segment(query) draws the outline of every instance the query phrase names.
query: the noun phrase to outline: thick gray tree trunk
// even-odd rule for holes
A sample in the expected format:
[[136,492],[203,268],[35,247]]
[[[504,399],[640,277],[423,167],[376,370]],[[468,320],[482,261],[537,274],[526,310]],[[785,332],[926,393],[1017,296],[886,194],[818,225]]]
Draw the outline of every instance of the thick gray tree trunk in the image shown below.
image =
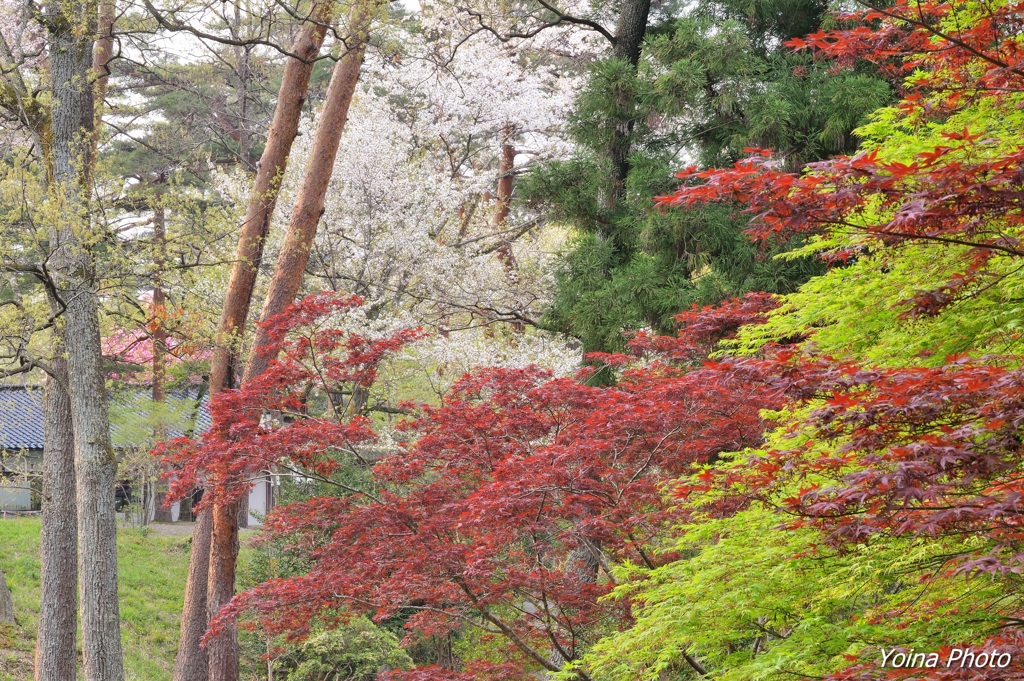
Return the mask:
[[95,292],[83,285],[74,290],[65,290],[70,393],[75,440],[80,584],[84,666],[87,681],[124,681],[117,581],[116,527],[114,489],[117,464],[110,441],[107,400],[101,366],[101,352],[97,298]]
[[114,489],[117,464],[110,439],[107,399],[101,367],[101,351],[97,297],[88,280],[91,265],[81,254],[71,260],[70,273],[88,273],[82,280],[66,282],[60,289],[66,304],[66,330],[71,411],[75,441],[75,467],[77,488],[78,544],[81,614],[84,668],[87,681],[124,681],[117,581],[116,523]]
[[623,0],[618,15],[615,28],[615,43],[613,47],[613,54],[616,58],[624,60],[634,66],[638,64],[641,52],[641,46],[646,34],[646,30],[651,4],[651,0]]
[[[40,613],[34,670],[34,681],[63,681],[76,677],[76,651],[78,599],[76,478],[74,441],[65,348],[58,333],[51,364],[54,375],[48,377],[43,405],[44,433],[41,535],[40,540]],[[102,0],[99,10],[97,38],[92,51],[93,74],[96,80],[93,90],[95,98],[102,102],[109,78],[108,64],[113,54],[112,30],[115,11],[113,0]],[[91,126],[90,165],[85,168],[83,185],[88,186],[91,181],[91,162],[95,159],[99,142],[98,109],[85,105],[85,111],[91,109],[96,117]],[[60,312],[58,301],[50,299],[55,312]]]
[[43,22],[47,29],[53,94],[51,111],[52,171],[47,219],[52,223],[51,244],[55,250],[52,262],[59,297],[66,309],[63,317],[68,365],[68,381],[75,446],[78,529],[78,560],[85,681],[124,681],[117,583],[116,528],[113,491],[117,464],[110,440],[108,409],[101,364],[101,347],[96,276],[91,254],[96,238],[88,213],[89,174],[94,118],[94,94],[90,80],[94,38],[97,28],[97,3],[87,0],[80,2],[51,2],[44,7]]
[[35,660],[35,681],[66,681],[76,677],[77,580],[77,533],[74,449],[70,400],[66,389],[67,373],[62,344],[58,343],[52,365],[56,375],[48,377],[44,399],[44,437],[41,534],[40,541],[40,611]]

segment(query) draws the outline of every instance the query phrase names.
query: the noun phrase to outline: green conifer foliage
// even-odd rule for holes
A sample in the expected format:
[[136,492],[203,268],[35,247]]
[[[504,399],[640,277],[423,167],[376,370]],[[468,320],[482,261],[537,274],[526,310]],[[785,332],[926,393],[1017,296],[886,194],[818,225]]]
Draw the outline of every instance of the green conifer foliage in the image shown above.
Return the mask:
[[[558,275],[559,291],[547,317],[548,325],[579,337],[587,350],[616,350],[622,347],[624,331],[646,327],[670,333],[674,314],[695,304],[712,304],[751,290],[788,293],[824,268],[814,257],[781,260],[773,256],[797,244],[782,244],[767,252],[750,243],[744,232],[747,220],[725,205],[664,212],[655,209],[650,198],[671,191],[678,183],[673,171],[692,163],[707,167],[733,163],[750,146],[775,148],[792,167],[856,149],[857,140],[851,131],[891,97],[889,84],[867,71],[830,72],[830,65],[790,51],[783,42],[818,29],[825,19],[826,4],[812,0],[725,0],[702,3],[676,16],[652,16],[641,60],[636,70],[623,60],[607,59],[592,65],[588,84],[577,103],[572,129],[579,151],[574,159],[540,168],[525,179],[521,189],[529,201],[548,207],[552,217],[577,229],[575,248],[563,259]],[[631,120],[629,171],[621,199],[610,202],[611,164],[606,151],[622,120]]]

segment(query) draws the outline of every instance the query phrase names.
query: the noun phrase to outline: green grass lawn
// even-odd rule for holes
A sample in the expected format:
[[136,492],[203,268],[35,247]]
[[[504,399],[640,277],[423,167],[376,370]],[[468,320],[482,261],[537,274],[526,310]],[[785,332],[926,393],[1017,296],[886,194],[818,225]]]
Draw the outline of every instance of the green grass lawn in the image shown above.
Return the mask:
[[[189,545],[186,537],[163,536],[151,531],[120,527],[118,537],[120,609],[127,681],[158,681],[171,679],[179,629],[179,622],[189,558]],[[39,608],[39,519],[9,519],[0,520],[0,565],[5,573],[14,600],[18,622],[15,627],[0,631],[0,681],[26,681],[32,678],[32,661]]]

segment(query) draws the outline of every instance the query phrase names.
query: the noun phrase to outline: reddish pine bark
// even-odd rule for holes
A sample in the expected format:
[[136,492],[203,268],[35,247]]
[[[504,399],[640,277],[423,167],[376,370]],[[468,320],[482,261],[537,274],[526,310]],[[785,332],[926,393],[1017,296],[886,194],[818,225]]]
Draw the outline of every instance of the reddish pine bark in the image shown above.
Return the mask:
[[[319,119],[310,156],[298,197],[293,208],[284,244],[280,253],[260,317],[261,323],[280,313],[295,300],[300,286],[321,215],[338,148],[363,61],[371,22],[378,7],[376,1],[356,5],[349,18],[350,36],[347,41],[348,50],[335,66],[328,89],[325,104]],[[243,384],[264,372],[275,354],[269,332],[258,326],[245,370]]]
[[[348,50],[334,67],[324,106],[318,121],[308,164],[261,314],[261,322],[278,314],[294,301],[300,286],[318,223],[323,211],[326,191],[364,57],[371,23],[377,8],[376,3],[361,3],[354,7],[349,19]],[[212,509],[213,522],[207,592],[207,609],[212,616],[233,598],[238,548],[238,518],[236,502],[216,501]],[[238,681],[238,655],[237,632],[232,622],[208,638],[209,681]],[[275,344],[265,328],[258,325],[242,382],[243,386],[266,369],[274,353]]]
[[[239,336],[248,314],[259,265],[262,260],[263,246],[279,193],[281,179],[285,171],[292,144],[296,136],[314,62],[290,58],[286,64],[273,120],[269,129],[267,143],[261,158],[242,226],[234,267],[229,281],[210,372],[210,396],[235,383],[230,375],[232,358],[238,346]],[[321,48],[334,5],[333,0],[321,0],[313,6],[310,22],[306,23],[292,48],[292,53],[313,61]]]
[[[514,163],[516,152],[512,138],[514,130],[512,125],[506,125],[503,130],[503,139],[501,151],[497,189],[497,209],[494,215],[493,224],[498,231],[507,229],[506,221],[510,213],[512,195],[514,184]],[[507,235],[503,235],[502,240],[497,251],[498,256],[510,280],[514,281],[518,279],[518,264],[513,253],[511,242]]]
[[[292,144],[296,136],[315,58],[319,54],[334,7],[334,0],[318,0],[312,8],[309,22],[305,23],[292,48],[292,53],[301,57],[287,59],[274,116],[257,172],[246,213],[225,300],[210,372],[209,387],[211,398],[233,382],[231,378],[232,359],[248,314],[264,244]],[[213,521],[208,512],[200,512],[193,532],[191,557],[181,624],[181,634],[173,681],[207,681],[208,671],[207,653],[199,644],[209,622],[207,603],[208,575]]]

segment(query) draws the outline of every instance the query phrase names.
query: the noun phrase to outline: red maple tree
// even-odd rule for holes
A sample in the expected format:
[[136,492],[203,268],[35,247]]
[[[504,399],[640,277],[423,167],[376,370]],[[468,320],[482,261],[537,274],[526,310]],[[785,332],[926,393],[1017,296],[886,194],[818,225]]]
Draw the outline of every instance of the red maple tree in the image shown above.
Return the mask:
[[[992,257],[1024,257],[1022,194],[1024,186],[1024,147],[1011,140],[999,142],[967,129],[943,134],[945,142],[919,154],[909,163],[884,161],[874,150],[813,163],[798,172],[786,172],[784,162],[767,149],[748,149],[751,155],[730,168],[703,170],[691,167],[678,174],[686,183],[675,192],[655,199],[661,206],[686,206],[704,202],[737,203],[751,216],[749,234],[760,241],[835,230],[861,233],[889,245],[922,242],[968,247],[963,266],[936,289],[919,293],[911,301],[910,314],[937,314],[979,282]],[[868,60],[892,76],[903,97],[897,105],[906,120],[918,125],[942,121],[980,100],[1003,102],[1012,109],[1024,87],[1024,47],[1019,39],[1020,3],[999,3],[976,6],[970,3],[898,0],[890,6],[861,1],[862,11],[838,13],[841,29],[820,32],[789,42],[793,48],[810,50],[839,67]],[[845,261],[861,247],[839,248],[828,255],[835,261]]]
[[[1001,575],[1023,568],[1020,519],[1024,373],[982,362],[958,361],[942,368],[874,368],[770,347],[761,358],[707,360],[711,349],[743,323],[756,323],[776,302],[768,296],[752,296],[716,309],[685,312],[678,338],[639,335],[630,346],[653,360],[606,354],[593,358],[622,369],[613,387],[589,386],[580,378],[555,378],[538,368],[486,369],[464,377],[441,405],[421,408],[399,448],[372,466],[372,485],[275,509],[266,531],[288,537],[312,559],[309,573],[268,582],[239,596],[220,614],[272,632],[301,637],[313,623],[364,611],[379,619],[402,617],[411,638],[473,628],[504,646],[506,663],[468,666],[461,675],[438,667],[390,673],[391,678],[424,681],[445,678],[525,679],[532,669],[557,670],[603,629],[628,623],[628,604],[600,599],[613,585],[609,564],[627,559],[652,566],[659,533],[679,514],[664,497],[665,485],[730,452],[760,445],[765,427],[760,411],[789,404],[815,407],[803,427],[809,443],[753,457],[746,466],[705,470],[681,491],[695,493],[714,487],[741,492],[721,512],[759,497],[819,526],[836,545],[887,535],[982,536],[985,545],[951,558],[957,570]],[[916,314],[940,312],[982,273],[993,258],[1024,256],[1020,239],[1023,146],[1000,154],[976,153],[984,139],[968,129],[906,164],[886,162],[871,153],[825,161],[791,174],[765,150],[727,170],[683,171],[684,187],[658,201],[666,207],[708,201],[737,202],[752,215],[751,234],[760,239],[854,228],[891,246],[916,240],[967,247],[964,264],[940,289],[920,293],[911,303]],[[308,410],[309,385],[370,382],[377,362],[412,336],[369,341],[323,326],[313,333],[291,335],[282,357],[259,382],[214,404],[215,426],[203,442],[170,444],[185,489],[198,477],[224,481],[285,459],[315,475],[330,476],[338,466],[338,451],[375,438],[366,420],[323,417]],[[964,3],[895,3],[841,16],[845,28],[795,43],[841,61],[872,60],[894,74],[924,69],[900,104],[907,116],[942,118],[975,98],[1001,98],[1022,88],[1017,5],[974,7],[963,28],[950,31]],[[929,678],[1014,679],[1019,670],[939,670]],[[295,311],[277,321],[282,338],[327,315],[310,306],[308,319]],[[848,680],[913,674],[855,664],[832,678]],[[1020,650],[1020,633],[1011,628],[992,634],[980,647]],[[776,492],[809,475],[818,481],[778,500]],[[327,379],[310,365],[334,367]],[[213,495],[238,493],[214,484]]]
[[329,475],[339,464],[331,452],[376,439],[367,417],[347,411],[343,398],[357,388],[369,388],[374,383],[380,362],[423,333],[417,329],[403,330],[381,338],[369,338],[337,328],[338,317],[363,304],[359,297],[322,294],[306,297],[266,323],[279,354],[269,370],[240,390],[225,390],[214,397],[211,406],[212,425],[199,439],[177,438],[160,443],[155,451],[173,469],[170,498],[187,495],[201,479],[208,492],[204,499],[204,505],[216,498],[236,498],[248,492],[251,476],[278,464],[285,458],[320,474]]
[[[526,678],[531,669],[555,670],[578,656],[597,631],[629,622],[626,604],[600,600],[614,584],[609,565],[627,558],[653,565],[652,544],[673,514],[663,483],[716,459],[717,454],[759,444],[765,427],[759,410],[778,405],[779,391],[724,361],[700,363],[718,339],[731,335],[742,322],[756,320],[777,303],[769,296],[753,296],[718,309],[681,314],[682,331],[677,338],[638,336],[631,345],[636,353],[654,354],[650,360],[605,356],[615,363],[630,362],[615,387],[588,386],[581,377],[556,378],[542,368],[484,369],[463,377],[440,406],[423,406],[405,429],[406,442],[372,466],[372,483],[338,496],[322,496],[275,509],[266,520],[266,533],[285,538],[311,560],[309,573],[267,582],[238,596],[217,619],[243,617],[243,624],[297,638],[313,624],[365,611],[379,620],[403,616],[410,638],[439,635],[470,627],[495,640],[508,661],[500,665],[475,663],[465,670],[476,678]],[[274,327],[285,338],[283,355],[264,376],[241,391],[227,392],[213,404],[214,426],[200,441],[173,440],[164,451],[180,467],[177,489],[189,489],[197,477],[205,478],[211,495],[239,494],[240,490],[216,484],[283,462],[325,479],[340,465],[338,453],[374,439],[366,420],[327,418],[309,409],[311,387],[328,394],[339,383],[370,384],[378,361],[414,336],[414,331],[371,341],[326,326],[331,312],[357,303],[317,298],[295,305]],[[391,675],[407,679],[453,678],[451,670],[423,669]]]
[[[711,490],[736,494],[723,513],[756,497],[797,517],[793,525],[817,524],[837,546],[889,536],[975,537],[983,539],[950,556],[934,580],[965,572],[1004,577],[1024,570],[1022,469],[1024,414],[1024,374],[1004,358],[950,359],[943,368],[880,368],[787,350],[742,364],[784,393],[788,405],[812,407],[810,415],[794,427],[807,439],[794,439],[792,449],[767,451],[736,466],[707,471],[679,488],[686,497]],[[798,173],[786,172],[770,150],[752,149],[750,157],[727,169],[688,169],[679,174],[685,183],[677,192],[657,199],[665,207],[707,202],[737,203],[751,218],[749,233],[759,241],[808,234],[852,231],[869,237],[828,253],[833,262],[845,261],[874,240],[891,247],[918,241],[962,248],[963,261],[937,289],[918,292],[909,302],[908,315],[937,314],[984,281],[995,258],[1023,257],[1024,146],[988,139],[977,130],[944,134],[945,142],[905,163],[887,162],[873,151],[811,164]],[[895,78],[916,77],[901,83],[900,112],[914,123],[939,122],[983,99],[1014,108],[1024,87],[1024,57],[1020,40],[1020,3],[898,2],[882,7],[863,2],[864,10],[839,15],[841,28],[791,42],[793,46],[848,65],[867,59]],[[1010,611],[1005,627],[974,646],[978,651],[998,649],[1015,657],[1011,669],[929,669],[930,679],[1022,679],[1020,616]],[[920,678],[920,670],[878,669],[875,663],[853,665],[831,679]]]
[[[743,481],[755,488],[771,484],[784,462],[839,476],[834,487],[815,486],[787,501],[788,506],[826,522],[835,539],[859,540],[875,532],[935,533],[970,530],[988,533],[997,545],[1012,528],[1018,494],[1014,477],[1020,453],[1021,374],[993,357],[983,361],[954,360],[941,368],[874,368],[786,351],[745,365],[784,391],[790,403],[824,402],[805,423],[812,445],[789,452],[771,452]],[[1018,236],[1024,221],[1024,146],[998,146],[975,131],[943,134],[948,143],[922,153],[910,164],[882,161],[875,151],[810,164],[800,173],[785,172],[769,150],[751,150],[754,155],[729,169],[687,170],[679,174],[687,182],[673,194],[656,199],[666,207],[708,202],[734,202],[752,216],[749,233],[755,239],[853,229],[892,245],[921,241],[968,247],[964,263],[939,290],[921,292],[912,299],[914,313],[935,314],[947,306],[984,271],[992,257],[1024,257],[1024,244]],[[897,1],[889,7],[862,2],[863,10],[838,14],[841,28],[791,41],[790,45],[845,65],[868,59],[897,76],[916,75],[903,86],[902,113],[915,121],[941,120],[980,99],[1003,100],[1024,91],[1024,50],[1019,40],[1020,4]],[[803,455],[821,441],[837,443],[834,453],[811,460]],[[849,250],[831,253],[832,257],[847,257]]]

